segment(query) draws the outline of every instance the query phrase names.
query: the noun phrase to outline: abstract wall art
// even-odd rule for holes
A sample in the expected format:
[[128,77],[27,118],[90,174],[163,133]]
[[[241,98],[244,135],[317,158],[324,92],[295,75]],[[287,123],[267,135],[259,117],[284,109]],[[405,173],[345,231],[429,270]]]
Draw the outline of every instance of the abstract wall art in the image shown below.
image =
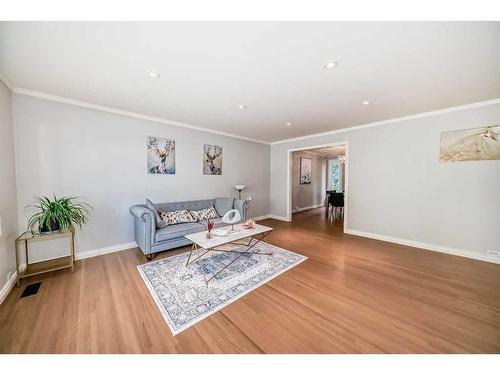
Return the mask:
[[440,152],[440,162],[462,161],[481,160],[500,160],[500,125],[445,132],[441,132]]

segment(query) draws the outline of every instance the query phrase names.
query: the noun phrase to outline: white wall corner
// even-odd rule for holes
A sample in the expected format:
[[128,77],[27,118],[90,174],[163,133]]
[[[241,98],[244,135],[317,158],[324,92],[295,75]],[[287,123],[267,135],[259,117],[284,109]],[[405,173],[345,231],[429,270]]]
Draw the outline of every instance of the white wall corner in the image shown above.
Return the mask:
[[10,91],[14,91],[14,87],[13,86],[7,78],[0,72],[0,81],[4,83]]
[[12,272],[12,274],[8,281],[6,283],[2,288],[0,291],[0,303],[1,305],[6,298],[16,282],[17,277],[17,273],[16,272]]
[[[97,249],[78,252],[75,255],[75,260],[80,260],[98,256],[112,253],[125,250],[132,249],[137,247],[137,243],[135,241],[126,243],[114,245]],[[13,272],[11,276],[7,282],[0,291],[0,305],[4,301],[13,287],[16,282],[17,276],[17,272]],[[22,272],[26,265],[21,263],[20,267]]]

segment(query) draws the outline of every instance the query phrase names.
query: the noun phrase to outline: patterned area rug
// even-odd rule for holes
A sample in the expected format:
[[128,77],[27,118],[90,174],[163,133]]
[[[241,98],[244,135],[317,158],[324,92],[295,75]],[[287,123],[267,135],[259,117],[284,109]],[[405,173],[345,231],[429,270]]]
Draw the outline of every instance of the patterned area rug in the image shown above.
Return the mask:
[[[206,285],[204,279],[199,262],[195,262],[185,267],[189,252],[138,266],[139,271],[173,335],[177,334],[188,328],[238,299],[246,294],[307,259],[303,256],[260,241],[251,251],[266,253],[272,252],[273,256],[254,254],[245,254],[218,275]],[[203,271],[208,279],[239,255],[234,253],[211,252],[202,258]],[[245,250],[238,245],[226,245],[232,249]]]

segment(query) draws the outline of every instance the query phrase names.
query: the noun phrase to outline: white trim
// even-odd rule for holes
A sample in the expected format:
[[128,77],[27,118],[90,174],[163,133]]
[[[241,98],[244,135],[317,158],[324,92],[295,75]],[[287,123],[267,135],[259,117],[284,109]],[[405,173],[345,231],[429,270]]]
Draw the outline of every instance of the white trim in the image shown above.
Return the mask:
[[292,222],[292,191],[291,193],[292,185],[292,162],[291,164],[292,153],[298,151],[302,151],[312,149],[329,147],[336,146],[344,146],[345,150],[345,159],[344,194],[344,220],[343,229],[345,233],[347,229],[348,203],[348,195],[349,191],[348,187],[349,163],[349,141],[340,141],[336,142],[327,144],[313,145],[290,149],[287,150],[287,216],[285,221]]
[[13,272],[10,278],[0,291],[0,304],[4,303],[3,302],[6,298],[16,282],[17,278],[17,273],[15,272]]
[[7,88],[11,91],[15,90],[14,89],[11,83],[6,79],[4,75],[0,72],[0,81],[4,83]]
[[404,239],[383,235],[351,229],[347,229],[344,233],[388,242],[399,244],[416,248],[438,252],[453,255],[489,262],[493,263],[500,264],[500,258],[495,257],[471,251],[465,250],[444,246],[433,244],[425,243],[417,241]]
[[271,219],[282,221],[289,222],[292,220],[286,217],[275,215],[268,215],[268,218]]
[[213,134],[264,144],[268,145],[271,143],[264,141],[237,135],[230,133],[219,131],[180,122],[129,111],[119,109],[87,102],[68,98],[31,90],[15,87],[11,90],[16,93],[48,100],[82,107],[129,117],[175,126]]
[[107,254],[116,252],[130,249],[135,248],[139,245],[134,241],[130,242],[121,244],[113,245],[97,249],[78,252],[75,255],[76,260],[80,260]]
[[64,97],[49,94],[42,92],[12,86],[8,80],[0,74],[0,79],[9,87],[12,92],[54,101],[97,110],[139,119],[151,121],[195,130],[263,144],[269,145],[273,145],[340,133],[380,126],[442,114],[469,109],[477,108],[490,105],[500,104],[500,98],[483,101],[464,105],[445,108],[437,110],[425,112],[359,125],[298,137],[271,142],[245,137],[230,133],[210,129],[198,126],[133,112]]
[[269,218],[269,215],[265,215],[261,216],[255,217],[250,217],[252,220],[257,221],[264,220]]
[[[98,249],[84,251],[75,253],[75,260],[80,260],[98,256],[116,252],[131,249],[137,247],[137,243],[135,242],[131,242],[109,246]],[[0,291],[0,304],[3,302],[12,288],[16,281],[17,276],[17,272],[13,272],[13,274],[7,283],[3,287]],[[53,259],[60,258],[58,257],[45,259],[39,261],[45,261]],[[20,267],[22,270],[25,266],[25,264],[21,264]]]
[[251,218],[255,221],[258,221],[268,219],[272,219],[282,221],[289,221],[286,217],[274,215],[268,214],[270,215],[265,215]]
[[322,204],[318,204],[310,206],[299,208],[295,210],[292,210],[292,213],[296,213],[310,210],[326,206],[323,204],[325,203],[320,203]]
[[271,145],[275,145],[295,141],[330,135],[346,132],[360,130],[368,128],[381,126],[395,123],[405,121],[423,118],[447,113],[464,110],[477,108],[496,104],[500,104],[500,98],[453,107],[452,107],[426,112],[385,120],[354,126],[344,128],[325,132],[312,134],[304,136],[292,138],[271,142],[270,143]]

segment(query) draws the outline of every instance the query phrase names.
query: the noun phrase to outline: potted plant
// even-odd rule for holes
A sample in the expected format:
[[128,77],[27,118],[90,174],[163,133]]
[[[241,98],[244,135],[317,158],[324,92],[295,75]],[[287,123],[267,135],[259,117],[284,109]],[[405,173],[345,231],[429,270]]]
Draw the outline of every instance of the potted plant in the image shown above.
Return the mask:
[[44,196],[35,196],[35,202],[27,207],[35,208],[38,211],[32,215],[28,222],[28,230],[32,233],[38,232],[41,233],[48,233],[68,229],[74,229],[75,224],[81,227],[88,221],[92,208],[89,204],[79,201],[79,197],[68,197],[64,196],[58,199],[55,195],[52,200]]

